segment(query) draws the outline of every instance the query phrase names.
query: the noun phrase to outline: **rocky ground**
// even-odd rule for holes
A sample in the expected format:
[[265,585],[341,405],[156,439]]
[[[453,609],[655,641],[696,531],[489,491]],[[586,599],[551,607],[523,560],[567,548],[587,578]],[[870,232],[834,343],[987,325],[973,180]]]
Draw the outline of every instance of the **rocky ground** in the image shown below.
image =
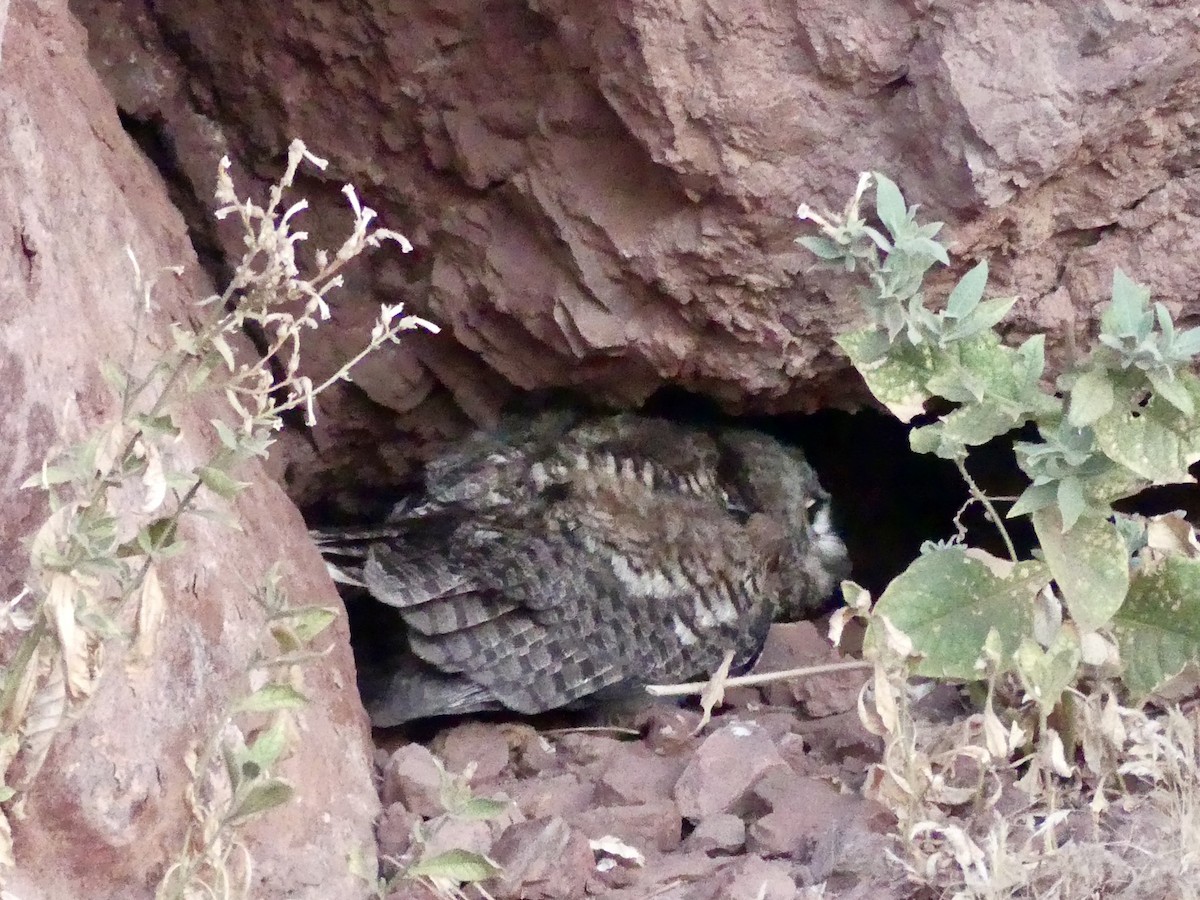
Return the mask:
[[[475,767],[470,782],[475,796],[511,799],[510,809],[492,821],[445,821],[424,848],[426,857],[454,847],[487,854],[504,868],[501,876],[486,883],[495,898],[660,898],[664,900],[788,900],[805,897],[872,898],[891,896],[896,875],[884,858],[893,818],[859,794],[867,766],[879,758],[879,743],[859,723],[855,700],[866,673],[853,671],[760,687],[730,689],[727,704],[700,735],[691,735],[700,719],[695,707],[660,701],[633,714],[628,729],[596,727],[543,728],[519,722],[457,722],[437,732],[427,744],[382,734],[377,758],[384,811],[378,827],[381,854],[398,860],[413,852],[413,826],[430,826],[440,814],[438,756],[451,773]],[[761,672],[838,660],[816,624],[776,625],[757,669]],[[438,896],[426,885],[406,884],[391,895],[392,900]]]

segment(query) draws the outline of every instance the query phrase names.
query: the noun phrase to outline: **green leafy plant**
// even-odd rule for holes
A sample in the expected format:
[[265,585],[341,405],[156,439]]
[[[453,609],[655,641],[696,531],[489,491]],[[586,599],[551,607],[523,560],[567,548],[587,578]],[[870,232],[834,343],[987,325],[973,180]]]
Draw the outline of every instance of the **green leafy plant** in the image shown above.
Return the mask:
[[[954,461],[1006,545],[1011,559],[1003,561],[965,545],[962,535],[948,543],[926,546],[918,559],[888,586],[868,616],[867,649],[883,645],[883,620],[912,640],[912,671],[921,676],[982,681],[989,672],[1016,675],[1035,700],[1045,737],[1051,736],[1047,722],[1068,688],[1086,675],[1116,674],[1135,699],[1143,698],[1200,656],[1200,563],[1179,516],[1156,520],[1116,514],[1112,504],[1153,485],[1191,483],[1188,466],[1200,459],[1200,381],[1190,368],[1200,350],[1200,329],[1177,330],[1166,306],[1150,303],[1149,292],[1117,269],[1095,343],[1051,384],[1046,377],[1043,334],[1010,347],[995,330],[1016,298],[986,299],[987,262],[977,263],[938,304],[925,293],[925,276],[933,266],[949,264],[947,248],[936,239],[942,223],[922,224],[895,184],[883,175],[865,173],[843,213],[819,214],[803,205],[797,214],[820,232],[797,240],[819,258],[860,278],[866,325],[836,339],[875,397],[903,422],[925,414],[936,397],[948,410],[910,432],[912,449]],[[1001,517],[997,499],[980,490],[965,466],[971,449],[1027,425],[1035,426],[1039,440],[1015,442],[1016,457],[1030,484]],[[1019,560],[1005,522],[1016,515],[1031,518],[1040,546],[1031,558]],[[863,211],[863,201],[873,186],[875,227]],[[847,584],[848,596],[862,590]]]
[[[849,204],[839,215],[798,210],[820,233],[797,239],[823,261],[858,277],[867,324],[837,339],[873,395],[904,423],[923,418],[909,433],[912,450],[952,460],[1009,551],[1005,560],[968,545],[963,527],[951,541],[930,544],[874,601],[859,585],[844,583],[845,606],[830,625],[836,643],[850,618],[866,622],[864,652],[875,672],[859,706],[863,725],[883,740],[883,756],[869,771],[864,791],[896,815],[899,846],[893,857],[913,883],[960,898],[1134,896],[1190,896],[1196,882],[1190,842],[1200,825],[1200,775],[1194,719],[1169,706],[1164,716],[1135,707],[1200,658],[1200,540],[1180,513],[1149,518],[1116,513],[1114,503],[1155,485],[1192,483],[1187,467],[1200,459],[1199,380],[1192,369],[1200,344],[1200,329],[1178,331],[1168,310],[1118,269],[1094,340],[1052,383],[1045,373],[1044,335],[1012,347],[995,330],[1016,300],[986,298],[987,263],[973,266],[941,300],[926,295],[925,278],[933,267],[951,262],[937,223],[921,224],[895,184],[880,174],[863,174]],[[1018,497],[989,497],[966,468],[972,448],[1008,435],[1028,485]],[[970,684],[977,709],[952,723],[920,717],[912,700],[922,688],[913,675]],[[1143,813],[1135,846],[1121,836],[1122,820],[1099,815],[1133,793]],[[1038,547],[1020,557],[1005,523],[1019,515],[1031,519]],[[871,220],[861,207],[873,186],[875,206]],[[1098,836],[1090,842],[1078,835],[1085,820]],[[1009,785],[1017,787],[1025,804],[1014,809]],[[1015,440],[1018,428],[1038,439]]]
[[435,850],[434,842],[440,831],[453,821],[485,821],[497,818],[511,811],[514,805],[509,801],[476,796],[469,785],[476,768],[472,762],[460,773],[447,772],[440,761],[435,757],[440,776],[438,799],[442,812],[425,821],[414,824],[409,849],[399,858],[381,857],[385,875],[379,876],[360,860],[351,866],[374,887],[375,896],[386,899],[402,882],[424,883],[439,896],[455,898],[465,897],[462,887],[473,884],[483,897],[489,896],[478,884],[501,873],[500,867],[487,856],[461,848]]
[[[249,897],[253,859],[237,836],[240,826],[292,799],[294,785],[274,771],[298,738],[296,714],[309,703],[303,692],[302,666],[326,655],[308,647],[337,617],[336,609],[316,606],[292,607],[286,600],[277,566],[269,574],[257,596],[275,647],[271,652],[255,654],[247,669],[247,679],[258,687],[230,701],[213,728],[209,741],[199,752],[190,752],[185,762],[194,779],[186,794],[192,818],[182,846],[157,887],[156,900],[186,900],[193,897]],[[253,721],[257,726],[247,736],[241,723]]]
[[[30,541],[30,573],[25,590],[2,608],[0,627],[23,634],[0,682],[0,799],[19,813],[22,793],[33,783],[56,733],[79,712],[113,658],[135,667],[151,656],[167,604],[160,581],[160,567],[185,551],[178,525],[187,516],[207,516],[238,527],[224,506],[247,486],[236,478],[239,465],[267,453],[289,410],[302,410],[311,424],[318,395],[349,374],[359,361],[411,329],[439,330],[430,322],[402,314],[402,306],[384,306],[363,349],[321,385],[300,374],[302,336],[330,317],[327,295],[342,284],[342,269],[363,252],[390,240],[407,253],[412,247],[400,233],[374,227],[375,211],[361,205],[352,186],[343,188],[353,215],[351,233],[337,251],[315,250],[312,265],[302,270],[297,251],[308,235],[293,229],[307,202],[284,202],[302,162],[326,168],[300,141],[293,141],[283,175],[263,205],[238,195],[223,159],[217,176],[218,219],[235,217],[244,233],[244,253],[224,291],[197,301],[187,323],[172,324],[172,347],[145,360],[145,324],[150,314],[155,278],[144,278],[131,252],[136,284],[131,348],[122,363],[106,361],[101,370],[115,397],[116,414],[75,443],[52,455],[24,486],[45,493],[52,513]],[[228,761],[233,805],[220,816],[221,829],[286,799],[286,785],[249,772],[269,769],[280,753],[281,719]],[[271,609],[267,622],[285,654],[294,654],[323,627],[324,613]],[[186,411],[200,408],[205,399],[224,398],[227,413],[210,420],[213,452],[198,461],[187,455],[206,441],[179,442]],[[303,700],[283,683],[272,683],[231,711],[277,713]],[[9,820],[0,813],[0,865],[12,862]],[[262,353],[250,352],[242,331],[253,323],[268,341]],[[190,863],[171,877],[189,882]],[[192,768],[198,780],[208,777],[206,764]],[[213,808],[196,794],[197,808]]]

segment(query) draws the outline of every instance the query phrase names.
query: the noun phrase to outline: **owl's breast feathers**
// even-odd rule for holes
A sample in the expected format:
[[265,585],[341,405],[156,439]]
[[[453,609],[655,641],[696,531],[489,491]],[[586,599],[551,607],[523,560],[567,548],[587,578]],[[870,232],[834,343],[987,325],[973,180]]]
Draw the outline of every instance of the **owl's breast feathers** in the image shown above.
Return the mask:
[[[394,657],[363,677],[364,698],[377,726],[443,713],[495,708],[531,713],[576,703],[592,696],[633,692],[646,683],[689,679],[712,671],[730,649],[743,664],[753,659],[779,609],[813,607],[825,598],[812,595],[814,562],[804,556],[812,542],[807,523],[809,497],[825,498],[799,452],[756,436],[748,453],[743,439],[727,440],[667,422],[627,415],[584,421],[580,426],[557,414],[474,439],[430,469],[425,502],[396,513],[385,538],[370,541],[359,577],[372,597],[399,610],[412,660]],[[800,511],[769,508],[781,502],[802,504]]]

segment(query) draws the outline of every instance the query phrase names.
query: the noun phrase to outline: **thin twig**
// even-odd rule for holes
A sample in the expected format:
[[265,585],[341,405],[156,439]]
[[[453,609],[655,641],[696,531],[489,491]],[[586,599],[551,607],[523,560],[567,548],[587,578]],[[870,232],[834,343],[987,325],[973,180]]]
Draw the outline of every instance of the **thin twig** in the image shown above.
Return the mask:
[[[760,673],[730,678],[725,682],[725,687],[734,687],[749,686],[842,671],[868,670],[874,668],[874,663],[854,660],[845,662],[797,668],[775,672]],[[653,696],[681,696],[700,695],[709,685],[710,681],[704,681],[672,685],[647,685],[645,690]]]
[[572,734],[588,733],[609,734],[623,736],[640,737],[641,730],[615,726],[581,726],[574,727],[550,729],[539,733],[544,736],[562,736]]
[[998,530],[1004,542],[1011,561],[1015,563],[1019,561],[1013,542],[999,514],[988,495],[984,493],[969,473],[963,460],[957,458],[955,462],[961,475],[967,483],[972,496],[978,500],[984,507],[988,518]]

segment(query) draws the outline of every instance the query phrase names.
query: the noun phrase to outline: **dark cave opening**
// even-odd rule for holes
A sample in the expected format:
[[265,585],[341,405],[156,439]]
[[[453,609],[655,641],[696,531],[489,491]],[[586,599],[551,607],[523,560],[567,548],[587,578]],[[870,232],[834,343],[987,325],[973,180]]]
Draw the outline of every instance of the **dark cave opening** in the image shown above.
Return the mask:
[[[853,568],[851,577],[876,596],[917,557],[924,542],[947,540],[956,535],[955,517],[969,498],[967,487],[953,462],[911,451],[908,439],[910,427],[879,409],[865,408],[855,412],[825,410],[810,414],[730,416],[722,413],[708,398],[667,389],[654,396],[643,411],[691,422],[756,429],[801,448],[831,497],[835,522],[849,550]],[[1024,477],[1017,467],[1010,440],[1000,438],[974,451],[967,465],[972,476],[990,496],[1014,496],[1024,489]],[[969,543],[1001,556],[1005,555],[1004,543],[978,504],[972,504],[960,517]],[[1034,543],[1032,527],[1025,518],[1005,523],[1018,550],[1027,551]]]

